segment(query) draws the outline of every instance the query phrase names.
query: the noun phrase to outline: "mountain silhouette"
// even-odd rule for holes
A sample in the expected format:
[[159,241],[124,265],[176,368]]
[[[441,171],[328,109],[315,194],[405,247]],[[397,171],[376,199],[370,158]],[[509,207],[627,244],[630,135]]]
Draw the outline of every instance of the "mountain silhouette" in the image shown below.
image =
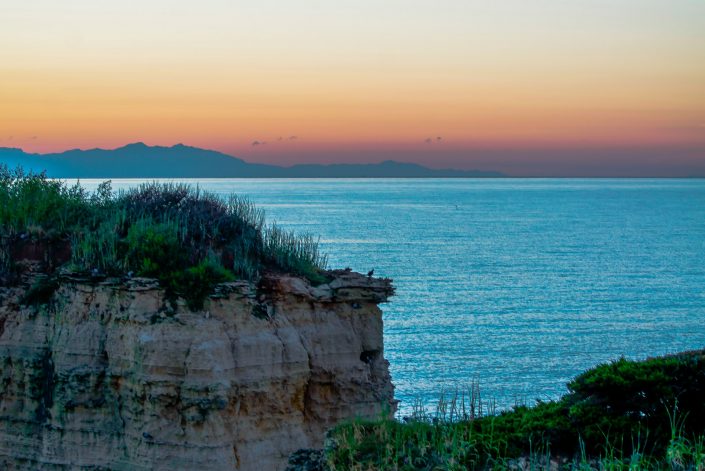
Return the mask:
[[473,177],[502,177],[502,173],[490,171],[442,169],[432,169],[417,164],[397,162],[389,160],[374,164],[301,164],[288,167],[251,163],[223,153],[179,144],[169,147],[148,145],[138,142],[111,150],[99,149],[82,150],[74,149],[59,153],[39,154],[25,152],[21,149],[0,147],[0,163],[12,168],[20,166],[27,172],[46,172],[47,176],[57,178],[386,178]]

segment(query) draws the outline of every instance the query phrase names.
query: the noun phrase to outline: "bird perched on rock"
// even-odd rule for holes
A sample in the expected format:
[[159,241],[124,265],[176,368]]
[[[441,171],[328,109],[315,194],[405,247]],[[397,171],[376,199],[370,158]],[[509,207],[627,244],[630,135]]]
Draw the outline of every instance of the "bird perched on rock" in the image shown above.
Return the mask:
[[370,270],[367,274],[368,278],[371,278],[372,277],[374,273],[374,269]]
[[152,435],[147,432],[143,432],[142,437],[149,441],[153,441],[154,439],[154,437]]

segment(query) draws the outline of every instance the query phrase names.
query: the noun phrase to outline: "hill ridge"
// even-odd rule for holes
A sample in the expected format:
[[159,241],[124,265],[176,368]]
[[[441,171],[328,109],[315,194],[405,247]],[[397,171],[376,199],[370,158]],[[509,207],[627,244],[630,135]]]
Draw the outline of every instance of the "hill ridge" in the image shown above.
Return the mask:
[[20,148],[0,147],[0,163],[12,168],[20,166],[27,171],[37,172],[46,171],[48,176],[56,178],[368,178],[458,178],[501,177],[506,176],[495,171],[444,169],[435,169],[412,163],[387,160],[377,163],[296,164],[288,167],[248,162],[242,159],[217,151],[190,146],[180,143],[170,146],[150,146],[142,142],[133,142],[114,149],[71,149],[63,152],[42,154],[26,152]]

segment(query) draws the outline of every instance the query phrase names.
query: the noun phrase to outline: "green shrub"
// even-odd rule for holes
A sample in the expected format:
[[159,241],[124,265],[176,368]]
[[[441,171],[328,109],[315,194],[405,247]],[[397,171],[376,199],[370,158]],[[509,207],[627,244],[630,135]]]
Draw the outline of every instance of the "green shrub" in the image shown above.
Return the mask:
[[205,259],[195,266],[189,268],[181,272],[173,272],[174,278],[174,289],[180,292],[192,310],[202,309],[203,305],[203,300],[212,292],[214,287],[219,283],[229,281],[233,281],[235,278],[231,271],[227,270],[214,260],[210,259]]
[[159,222],[147,218],[137,220],[129,228],[124,241],[125,255],[124,253],[125,267],[134,271],[139,276],[158,278],[164,274],[184,269],[188,263],[188,254],[182,248],[179,233],[179,225],[173,221]]
[[56,291],[59,287],[59,283],[54,277],[46,276],[39,276],[31,287],[21,298],[20,303],[26,305],[39,305],[48,303],[51,299]]
[[95,217],[96,208],[90,202],[85,191],[78,183],[70,187],[58,180],[50,180],[43,174],[24,174],[21,168],[13,172],[0,164],[0,219],[3,235],[12,236],[21,233],[27,233],[34,236],[56,237],[81,225]]
[[70,187],[60,181],[50,180],[43,174],[26,174],[20,169],[13,171],[0,164],[0,282],[8,283],[12,278],[16,260],[13,259],[13,247],[18,240],[22,241],[32,239],[58,240],[79,227],[89,225],[96,219],[97,207],[90,204],[87,194],[78,184]]
[[640,362],[623,359],[591,369],[580,375],[567,385],[571,392],[567,398],[571,420],[587,441],[594,442],[608,434],[611,442],[625,439],[640,429],[649,431],[649,437],[652,441],[665,444],[671,434],[673,413],[683,418],[683,431],[688,434],[705,431],[705,350],[655,358]]

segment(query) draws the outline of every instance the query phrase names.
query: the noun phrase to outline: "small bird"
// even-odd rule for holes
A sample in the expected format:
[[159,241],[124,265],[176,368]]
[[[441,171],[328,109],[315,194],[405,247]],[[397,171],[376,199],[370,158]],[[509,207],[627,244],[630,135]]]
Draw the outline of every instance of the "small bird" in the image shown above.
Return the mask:
[[147,440],[152,441],[154,440],[154,437],[150,434],[147,432],[143,432],[142,436]]
[[372,277],[374,273],[374,269],[370,270],[367,274],[368,278],[372,278]]

